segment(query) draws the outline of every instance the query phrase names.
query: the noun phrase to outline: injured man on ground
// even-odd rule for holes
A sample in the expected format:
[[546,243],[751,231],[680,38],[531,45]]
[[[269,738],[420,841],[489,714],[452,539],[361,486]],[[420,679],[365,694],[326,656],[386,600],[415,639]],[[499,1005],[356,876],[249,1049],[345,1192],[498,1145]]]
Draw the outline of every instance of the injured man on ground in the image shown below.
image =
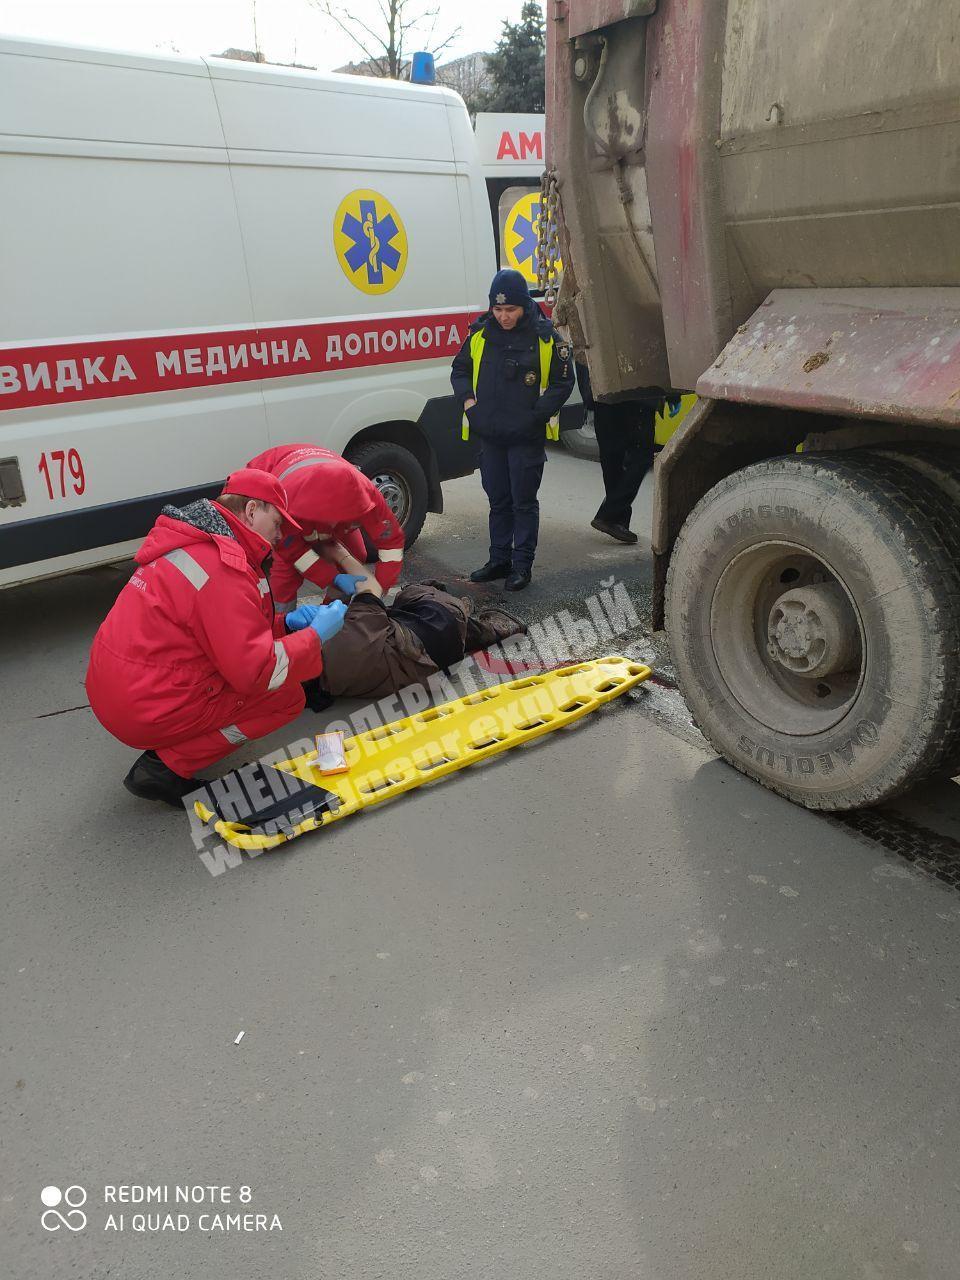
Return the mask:
[[[443,583],[428,581],[404,586],[391,604],[385,605],[377,579],[337,542],[325,542],[321,552],[338,565],[342,573],[358,579],[341,631],[323,644],[323,672],[304,686],[308,707],[322,711],[335,697],[354,697],[374,700],[396,693],[412,684],[425,683],[430,676],[461,661],[465,656],[526,631],[526,625],[502,609],[488,608],[475,612],[471,600],[451,594]],[[293,631],[309,625],[315,605],[306,604],[287,614],[287,627]]]

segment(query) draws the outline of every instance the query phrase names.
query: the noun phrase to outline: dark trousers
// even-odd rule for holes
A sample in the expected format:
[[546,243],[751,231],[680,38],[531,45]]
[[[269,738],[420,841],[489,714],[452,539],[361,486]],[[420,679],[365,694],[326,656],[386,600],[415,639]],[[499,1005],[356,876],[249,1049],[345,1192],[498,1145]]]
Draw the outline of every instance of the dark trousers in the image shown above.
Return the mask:
[[653,464],[654,451],[655,409],[635,402],[607,403],[596,402],[594,406],[594,421],[605,492],[605,497],[596,514],[596,518],[612,524],[629,526],[632,508],[644,476]]
[[529,570],[533,563],[537,545],[539,524],[539,505],[537,497],[546,458],[544,442],[499,444],[483,440],[480,460],[481,481],[490,504],[489,527],[490,545],[489,556],[491,563],[510,564],[516,569]]

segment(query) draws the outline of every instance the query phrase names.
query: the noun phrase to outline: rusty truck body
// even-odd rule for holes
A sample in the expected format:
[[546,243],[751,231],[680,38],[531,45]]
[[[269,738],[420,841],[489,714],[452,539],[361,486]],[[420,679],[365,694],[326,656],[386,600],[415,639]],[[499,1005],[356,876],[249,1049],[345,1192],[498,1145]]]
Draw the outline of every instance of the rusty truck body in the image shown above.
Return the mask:
[[960,16],[950,0],[548,0],[547,171],[559,195],[563,277],[557,316],[587,360],[595,395],[618,399],[646,387],[698,392],[699,400],[656,462],[654,625],[665,624],[682,691],[696,721],[718,751],[743,772],[811,808],[845,809],[878,803],[927,775],[956,773],[960,758]]

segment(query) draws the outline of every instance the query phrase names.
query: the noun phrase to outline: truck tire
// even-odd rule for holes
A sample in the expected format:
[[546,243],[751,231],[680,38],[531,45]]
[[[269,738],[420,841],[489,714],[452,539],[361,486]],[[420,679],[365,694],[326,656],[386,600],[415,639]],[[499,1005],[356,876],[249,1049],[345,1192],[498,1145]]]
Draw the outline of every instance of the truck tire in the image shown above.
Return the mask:
[[789,456],[756,464],[726,478],[697,504],[681,531],[672,555],[667,584],[667,628],[683,695],[701,730],[720,754],[747,775],[811,809],[842,810],[878,804],[938,769],[951,757],[960,736],[960,510],[929,478],[863,449],[843,454]]
[[594,427],[592,410],[586,414],[583,427],[560,432],[560,443],[564,450],[576,457],[594,461],[599,461],[599,448]]
[[[904,442],[875,450],[880,454],[920,473],[937,485],[952,501],[960,509],[960,454],[957,450],[924,443],[914,444]],[[946,757],[934,772],[933,777],[951,779],[960,773],[960,739],[948,752]]]
[[359,446],[346,452],[345,456],[374,482],[404,531],[406,548],[411,547],[420,534],[427,513],[428,481],[420,462],[410,450],[388,441],[374,441]]
[[956,505],[960,507],[960,453],[956,450],[929,445],[904,443],[882,447],[871,451],[920,473],[939,487]]

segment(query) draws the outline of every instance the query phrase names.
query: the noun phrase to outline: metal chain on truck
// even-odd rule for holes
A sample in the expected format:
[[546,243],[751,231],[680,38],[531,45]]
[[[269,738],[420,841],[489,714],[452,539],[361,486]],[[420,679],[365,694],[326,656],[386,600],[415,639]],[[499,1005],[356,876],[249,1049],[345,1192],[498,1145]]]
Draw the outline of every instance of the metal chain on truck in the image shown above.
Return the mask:
[[559,234],[560,212],[560,199],[556,170],[545,170],[541,179],[541,198],[538,228],[537,263],[538,288],[545,291],[545,301],[550,305],[555,304],[562,271]]

